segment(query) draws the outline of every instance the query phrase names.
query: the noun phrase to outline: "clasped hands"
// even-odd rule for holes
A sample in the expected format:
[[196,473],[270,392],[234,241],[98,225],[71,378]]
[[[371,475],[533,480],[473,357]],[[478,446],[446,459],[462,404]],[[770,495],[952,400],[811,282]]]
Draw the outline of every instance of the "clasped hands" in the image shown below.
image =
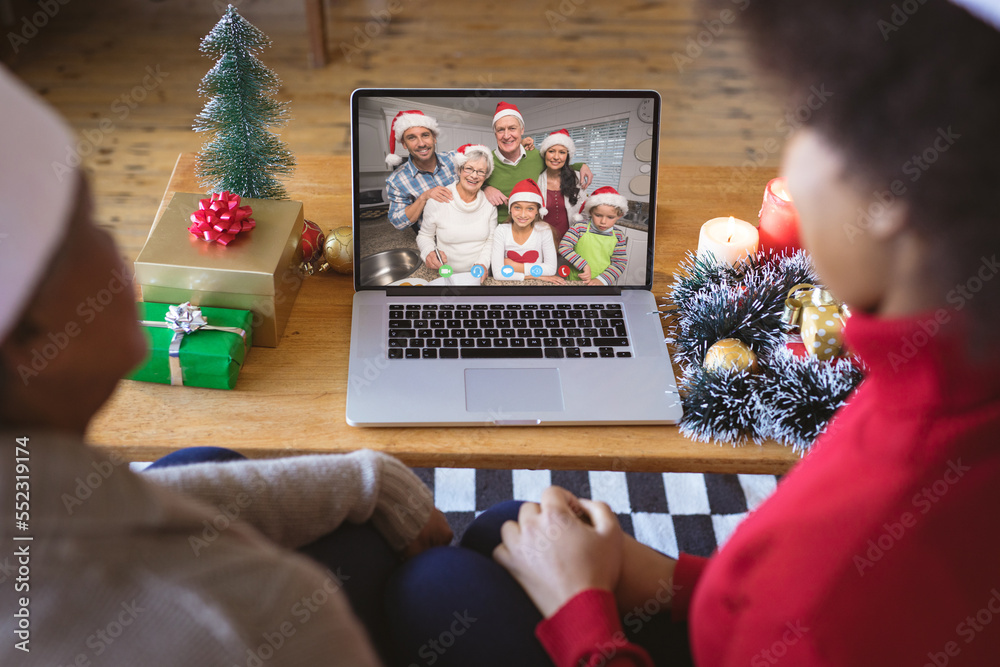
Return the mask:
[[518,521],[507,521],[501,528],[502,543],[494,549],[493,558],[514,576],[544,616],[548,618],[578,593],[593,588],[614,591],[619,580],[623,556],[624,535],[614,514],[606,504],[576,497],[564,489],[552,486],[543,492],[540,503],[525,502],[520,508]]
[[[550,617],[580,592],[590,589],[600,589],[613,592],[620,614],[636,608],[648,609],[649,600],[655,601],[663,611],[669,610],[671,597],[678,591],[673,581],[676,560],[640,543],[623,532],[615,515],[605,503],[578,498],[563,488],[552,486],[543,492],[540,503],[525,502],[521,507],[517,521],[507,521],[501,528],[502,543],[493,551],[493,558],[511,573],[546,618]],[[428,548],[449,543],[452,535],[443,514],[436,508],[418,538],[402,555],[408,558]]]
[[[577,498],[567,490],[553,486],[543,492],[540,503],[523,503],[517,521],[507,521],[501,529],[502,542],[493,552],[494,559],[511,573],[546,618],[550,617],[577,594],[588,589],[603,589],[614,594],[619,611],[623,613],[652,599],[660,600],[662,610],[669,610],[669,599],[675,591],[672,581],[676,561],[640,543],[623,532],[615,515],[605,503]],[[662,590],[666,582],[668,591]]]

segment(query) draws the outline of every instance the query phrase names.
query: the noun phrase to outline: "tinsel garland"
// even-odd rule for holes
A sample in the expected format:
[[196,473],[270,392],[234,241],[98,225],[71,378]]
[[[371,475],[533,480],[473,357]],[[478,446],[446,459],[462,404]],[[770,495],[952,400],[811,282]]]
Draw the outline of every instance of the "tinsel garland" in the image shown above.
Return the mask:
[[[709,257],[697,257],[690,252],[674,277],[664,315],[670,325],[676,358],[683,371],[678,383],[685,413],[679,427],[686,436],[704,442],[718,441],[739,445],[773,439],[804,455],[863,377],[862,371],[848,358],[824,362],[812,357],[797,357],[787,349],[780,321],[787,292],[798,283],[819,284],[808,255],[801,251],[791,255],[754,255],[732,266]],[[711,345],[727,337],[740,340],[756,353],[760,367],[759,373],[732,370],[708,371],[701,364]]]

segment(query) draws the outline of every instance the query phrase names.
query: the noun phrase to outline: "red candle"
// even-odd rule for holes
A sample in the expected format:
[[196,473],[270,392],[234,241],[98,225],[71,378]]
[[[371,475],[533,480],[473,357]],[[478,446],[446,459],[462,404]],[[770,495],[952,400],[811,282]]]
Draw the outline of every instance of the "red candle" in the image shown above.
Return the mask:
[[784,179],[779,177],[771,180],[766,186],[759,216],[759,243],[761,252],[791,253],[801,248],[799,233],[799,217],[791,197],[786,188]]

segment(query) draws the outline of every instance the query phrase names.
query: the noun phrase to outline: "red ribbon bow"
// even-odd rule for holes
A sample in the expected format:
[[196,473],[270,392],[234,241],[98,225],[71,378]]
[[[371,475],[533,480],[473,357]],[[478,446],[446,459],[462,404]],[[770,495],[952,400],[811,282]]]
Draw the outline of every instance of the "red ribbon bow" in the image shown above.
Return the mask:
[[193,224],[187,230],[208,242],[217,242],[226,246],[241,232],[253,229],[256,223],[251,217],[252,211],[251,206],[240,206],[241,196],[227,191],[220,193],[213,193],[209,199],[199,200],[199,209],[190,215],[190,219]]

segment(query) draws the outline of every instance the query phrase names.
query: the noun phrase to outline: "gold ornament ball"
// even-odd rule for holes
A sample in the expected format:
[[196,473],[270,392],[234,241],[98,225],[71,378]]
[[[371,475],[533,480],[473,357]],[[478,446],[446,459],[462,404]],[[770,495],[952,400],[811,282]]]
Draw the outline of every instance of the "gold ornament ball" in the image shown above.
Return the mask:
[[343,226],[333,230],[327,238],[324,249],[324,255],[327,262],[334,271],[345,274],[351,274],[353,270],[353,234],[351,226]]
[[755,372],[757,368],[757,356],[747,345],[736,339],[727,338],[719,341],[710,347],[704,359],[703,366],[710,371],[721,371],[726,369]]

